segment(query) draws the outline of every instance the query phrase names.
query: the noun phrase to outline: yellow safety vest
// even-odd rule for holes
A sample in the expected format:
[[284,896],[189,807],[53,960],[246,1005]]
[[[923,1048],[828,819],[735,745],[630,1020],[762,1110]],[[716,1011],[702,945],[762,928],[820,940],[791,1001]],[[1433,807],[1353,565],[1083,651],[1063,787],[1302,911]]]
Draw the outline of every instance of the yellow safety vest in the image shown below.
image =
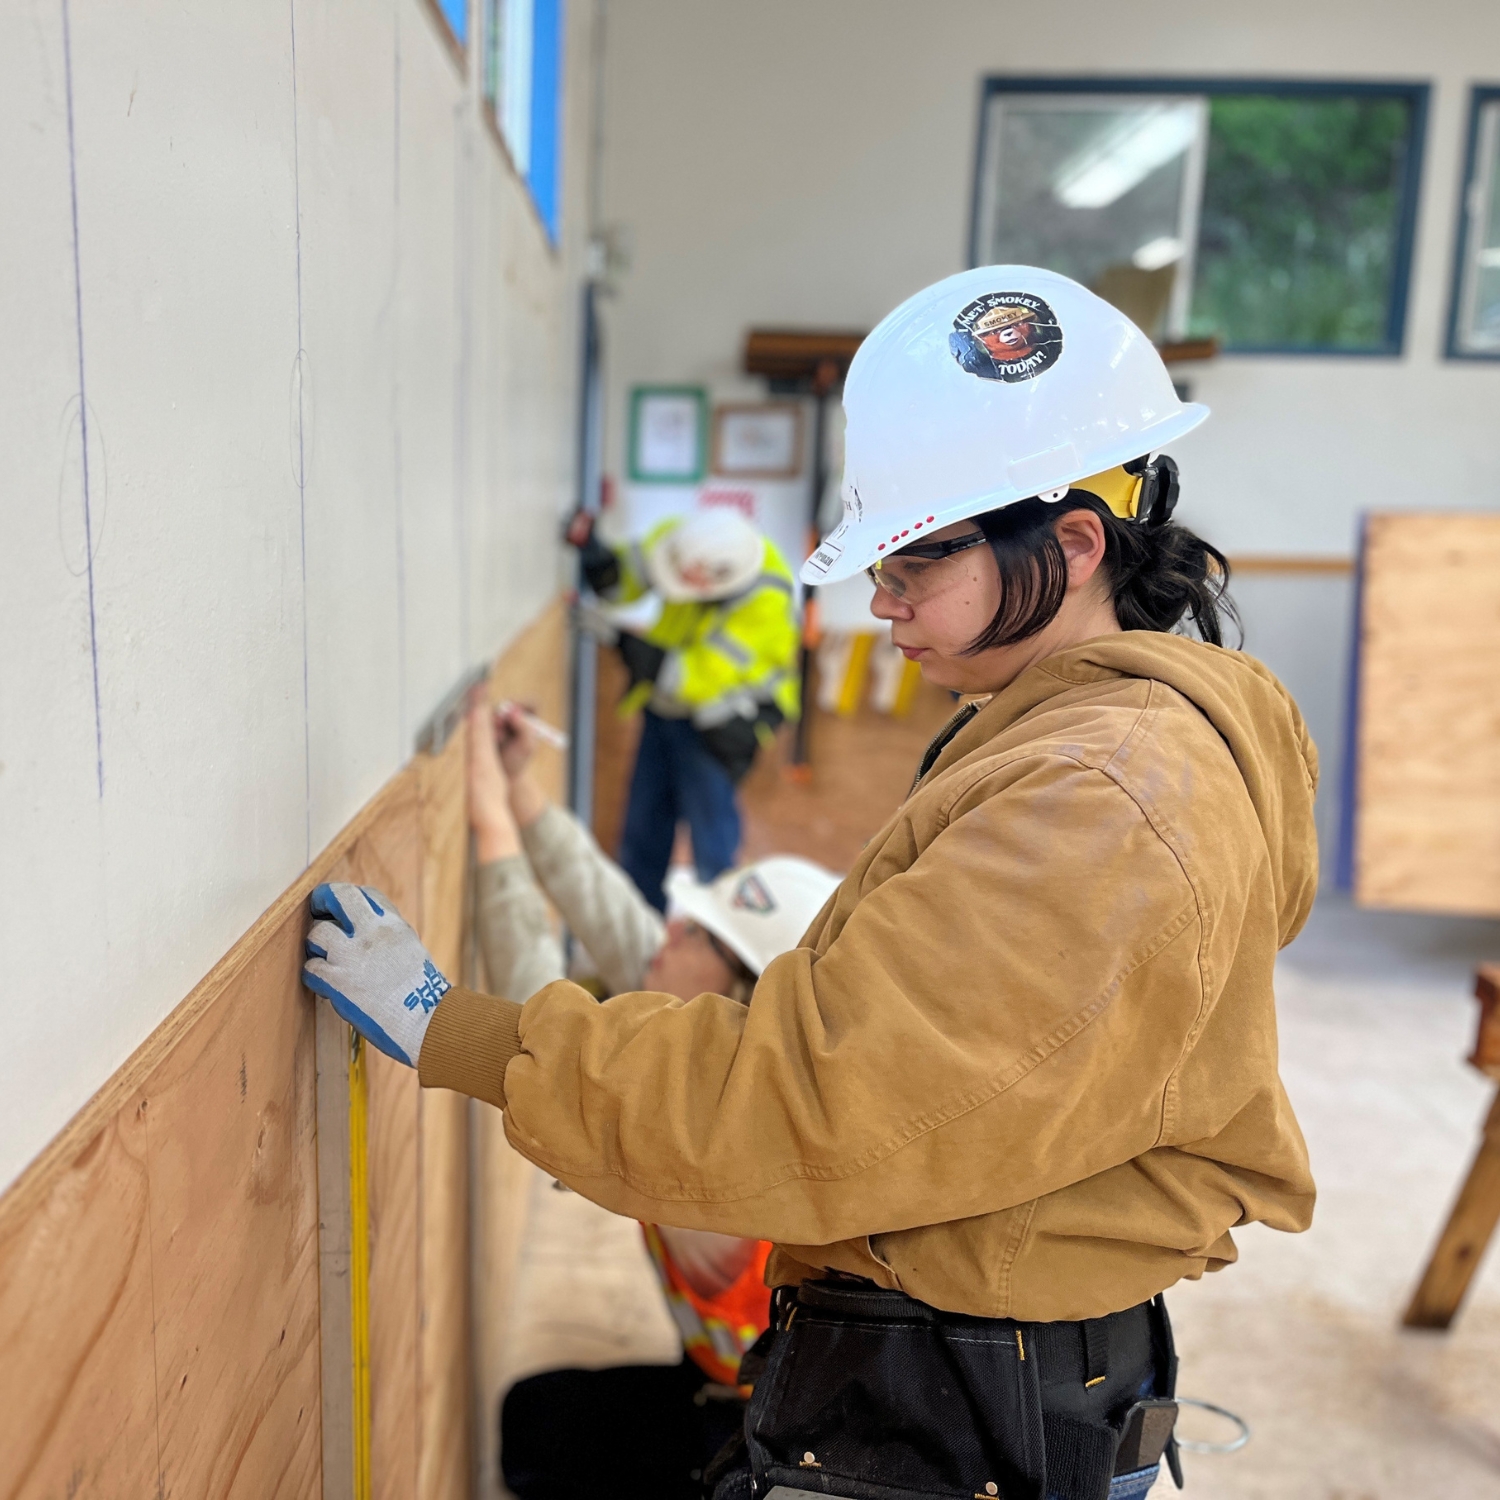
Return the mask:
[[[672,695],[691,715],[738,694],[749,694],[756,702],[774,704],[788,721],[800,714],[800,682],[797,670],[799,632],[795,609],[795,587],[792,573],[775,545],[765,538],[761,573],[748,587],[726,600],[710,602],[666,602],[657,621],[640,636],[677,659],[670,676]],[[649,551],[681,522],[675,518],[659,524],[641,541],[617,550],[622,577],[610,595],[612,602],[629,603],[651,589],[645,561]],[[622,714],[632,713],[652,697],[652,685],[640,683],[621,705]]]

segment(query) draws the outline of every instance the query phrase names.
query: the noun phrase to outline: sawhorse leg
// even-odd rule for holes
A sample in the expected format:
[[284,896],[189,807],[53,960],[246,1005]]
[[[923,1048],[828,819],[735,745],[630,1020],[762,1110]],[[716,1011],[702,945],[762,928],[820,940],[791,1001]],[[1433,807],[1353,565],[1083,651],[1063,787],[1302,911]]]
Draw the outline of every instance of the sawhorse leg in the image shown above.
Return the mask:
[[1486,1120],[1479,1149],[1420,1282],[1401,1321],[1407,1327],[1446,1330],[1454,1318],[1500,1217],[1500,1092],[1498,1092]]

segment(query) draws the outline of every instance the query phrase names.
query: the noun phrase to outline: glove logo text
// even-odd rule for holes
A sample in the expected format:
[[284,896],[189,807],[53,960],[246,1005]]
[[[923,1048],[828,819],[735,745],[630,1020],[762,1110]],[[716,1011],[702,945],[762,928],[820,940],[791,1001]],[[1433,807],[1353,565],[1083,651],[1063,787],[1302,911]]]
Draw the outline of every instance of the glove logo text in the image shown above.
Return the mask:
[[415,1012],[419,1006],[424,1014],[431,1012],[446,993],[451,989],[451,985],[429,958],[424,961],[423,968],[424,979],[402,1001],[407,1010]]

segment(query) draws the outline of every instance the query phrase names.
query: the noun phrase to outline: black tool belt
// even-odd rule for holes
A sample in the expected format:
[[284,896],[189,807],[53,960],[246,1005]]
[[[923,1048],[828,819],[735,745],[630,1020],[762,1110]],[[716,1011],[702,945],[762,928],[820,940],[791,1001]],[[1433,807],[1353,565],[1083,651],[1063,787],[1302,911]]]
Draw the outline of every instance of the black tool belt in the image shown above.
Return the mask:
[[756,1349],[746,1356],[755,1379],[742,1448],[714,1465],[719,1500],[800,1500],[803,1495],[869,1500],[1106,1500],[1114,1476],[1154,1469],[1170,1442],[1176,1369],[1169,1324],[1161,1300],[1093,1321],[1037,1324],[951,1314],[861,1281],[836,1279],[778,1289],[762,1370],[754,1372]]

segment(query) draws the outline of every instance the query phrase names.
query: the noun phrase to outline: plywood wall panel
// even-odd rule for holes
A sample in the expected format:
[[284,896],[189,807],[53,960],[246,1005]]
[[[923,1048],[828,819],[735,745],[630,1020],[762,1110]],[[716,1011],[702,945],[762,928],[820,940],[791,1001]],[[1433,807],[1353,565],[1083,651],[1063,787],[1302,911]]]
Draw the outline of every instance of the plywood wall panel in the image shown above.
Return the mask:
[[445,1091],[428,1090],[422,1095],[422,1223],[421,1344],[418,1393],[413,1412],[420,1420],[416,1494],[422,1500],[461,1500],[470,1494],[473,1469],[473,1396],[469,1246],[470,1222],[469,1099]]
[[[315,1497],[320,1489],[316,1136],[313,1007],[299,980],[308,895],[316,881],[341,874],[390,878],[388,818],[407,829],[409,889],[419,892],[420,826],[410,771],[393,780],[218,964],[0,1200],[0,1397],[5,1414],[0,1457],[0,1495],[6,1500],[48,1500],[66,1494]],[[406,1344],[414,1352],[415,1286]]]
[[[477,1386],[479,1494],[486,1497],[499,1495],[498,1411],[508,1379],[510,1334],[513,1320],[516,1275],[527,1228],[529,1196],[538,1170],[516,1153],[505,1138],[501,1113],[479,1104],[472,1106],[475,1202],[472,1238],[474,1302],[474,1378]],[[515,641],[497,663],[488,684],[493,699],[522,701],[552,724],[567,725],[569,665],[567,610],[560,599]],[[541,745],[533,771],[540,785],[554,800],[563,801],[566,765],[562,753]]]
[[141,1103],[150,1151],[150,1215],[153,1280],[156,1291],[155,1355],[162,1490],[168,1496],[317,1496],[320,1476],[320,1416],[318,1338],[316,1111],[312,1008],[299,995],[304,917],[296,910],[286,912],[226,990],[148,1076]]
[[598,656],[595,720],[593,833],[604,852],[617,856],[623,828],[629,788],[642,726],[641,714],[621,720],[617,709],[629,686],[629,676],[616,650],[600,649]]
[[419,1437],[418,1384],[420,1187],[419,1182],[420,1087],[411,1069],[367,1048],[369,1079],[371,1469],[373,1500],[408,1500],[415,1494]]
[[[469,1201],[470,1167],[469,1100],[446,1091],[426,1090],[421,1097],[421,1318],[420,1381],[413,1407],[420,1424],[416,1494],[423,1500],[460,1500],[470,1492],[473,1466],[472,1420],[473,1404],[470,1326]],[[439,754],[418,761],[425,856],[423,871],[424,939],[440,968],[455,979],[465,974],[465,921],[469,839],[466,797],[464,736],[459,732]]]
[[[420,1177],[420,1087],[412,1070],[368,1047],[369,1307],[372,1490],[374,1500],[406,1500],[415,1493],[419,1439],[418,1384]],[[382,816],[366,823],[331,873],[331,878],[353,880],[380,890],[417,929],[423,927],[423,882],[426,859],[419,770],[410,767],[385,793]]]
[[0,1203],[0,1495],[6,1500],[45,1500],[64,1495],[153,1495],[157,1478],[156,1394],[152,1343],[151,1258],[145,1122],[139,1095],[125,1098],[59,1146],[50,1171]]
[[1370,517],[1365,536],[1361,602],[1355,890],[1361,905],[1500,916],[1500,639],[1500,516],[1408,514]]
[[[315,1008],[299,983],[308,894],[320,879],[349,879],[380,888],[417,926],[448,973],[463,973],[468,842],[463,736],[435,757],[420,757],[384,788],[255,925],[0,1200],[0,1500],[47,1500],[70,1495],[315,1498],[321,1493],[322,1422],[349,1416],[325,1411],[320,1386],[319,1195],[347,1187],[318,1181]],[[471,1492],[475,1447],[470,1224],[509,1244],[519,1235],[521,1206],[504,1164],[482,1180],[480,1205],[470,1213],[470,1101],[418,1088],[414,1072],[369,1053],[370,1343],[373,1494],[393,1500],[460,1500]],[[525,631],[495,673],[505,690],[560,722],[566,698],[566,617],[558,605]],[[491,1254],[482,1263],[497,1271],[479,1306],[504,1314],[508,1257]],[[538,772],[559,791],[561,759],[548,750]]]

